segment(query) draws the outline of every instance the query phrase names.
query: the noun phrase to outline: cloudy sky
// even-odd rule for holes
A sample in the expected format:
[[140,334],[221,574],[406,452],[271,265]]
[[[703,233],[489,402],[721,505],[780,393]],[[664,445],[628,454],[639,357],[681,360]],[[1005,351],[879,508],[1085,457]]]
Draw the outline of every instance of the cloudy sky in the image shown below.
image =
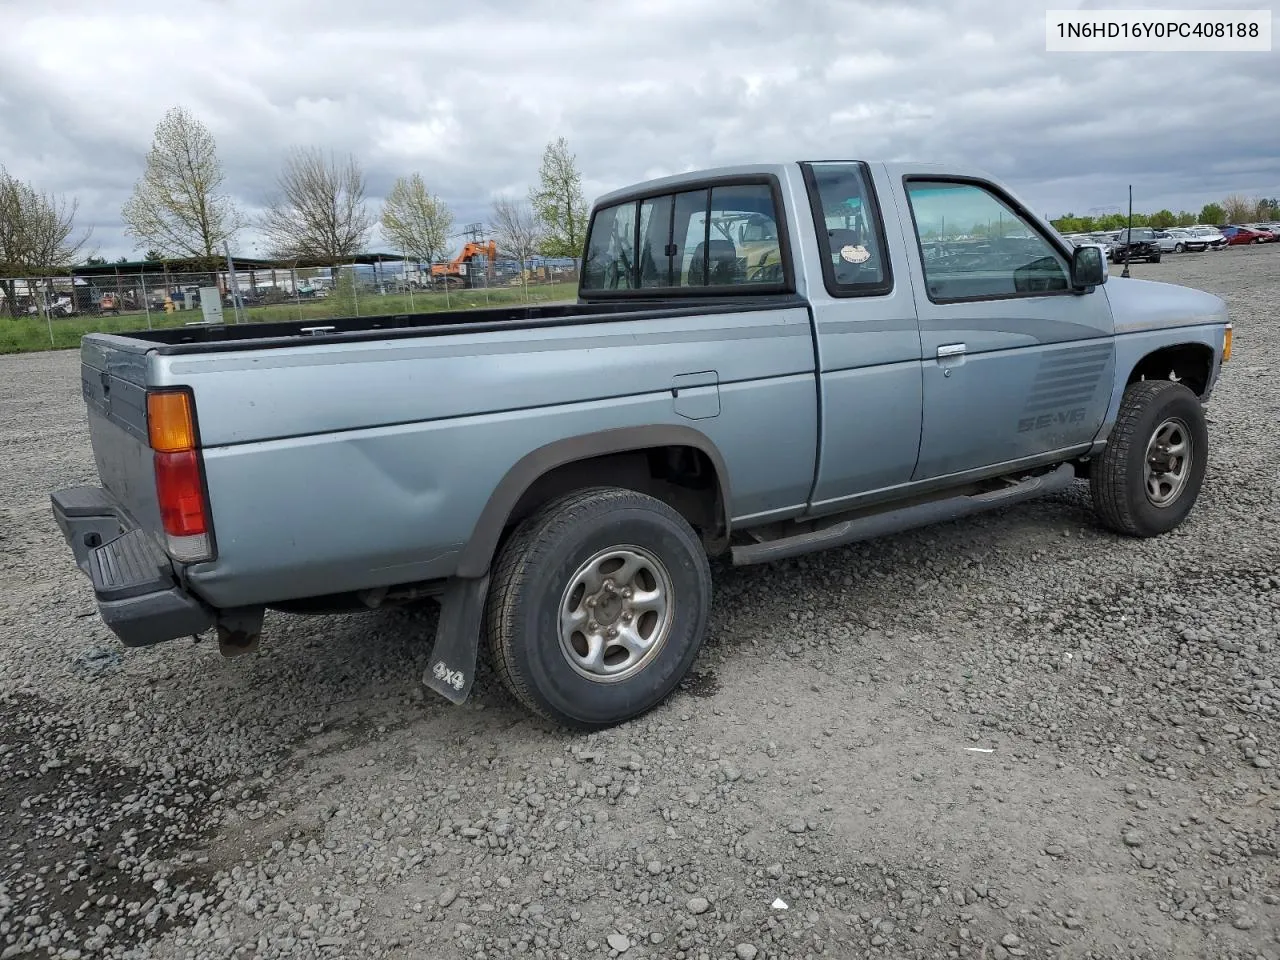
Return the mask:
[[[113,258],[134,251],[120,227],[119,210],[141,170],[155,125],[169,106],[186,105],[214,131],[227,172],[227,188],[251,214],[267,201],[287,148],[313,145],[354,154],[364,163],[374,206],[397,175],[417,171],[453,207],[459,223],[485,218],[494,194],[528,190],[546,142],[563,134],[580,161],[587,197],[650,176],[739,161],[840,157],[958,161],[994,171],[1046,215],[1120,209],[1133,182],[1136,209],[1193,208],[1231,192],[1280,197],[1280,53],[1046,54],[1044,9],[1136,7],[1277,9],[1280,0],[1121,2],[1114,0],[905,0],[868,3],[839,0],[475,0],[450,4],[420,0],[0,0],[7,56],[0,58],[0,165],[41,188],[75,197],[100,253]],[[250,231],[238,243],[242,254],[254,254]]]

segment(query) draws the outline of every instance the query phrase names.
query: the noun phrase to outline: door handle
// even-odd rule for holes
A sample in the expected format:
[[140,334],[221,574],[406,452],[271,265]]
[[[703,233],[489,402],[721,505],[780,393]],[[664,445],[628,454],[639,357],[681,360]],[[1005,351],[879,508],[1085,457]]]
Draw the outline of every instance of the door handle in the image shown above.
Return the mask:
[[940,345],[937,349],[937,358],[943,358],[952,357],[964,355],[966,351],[966,346],[963,342],[962,343],[948,344]]

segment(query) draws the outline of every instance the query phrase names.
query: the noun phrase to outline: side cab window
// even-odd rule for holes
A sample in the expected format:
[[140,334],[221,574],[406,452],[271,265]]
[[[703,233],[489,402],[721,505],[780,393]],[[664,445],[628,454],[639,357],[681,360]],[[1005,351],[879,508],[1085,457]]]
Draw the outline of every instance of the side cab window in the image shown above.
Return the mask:
[[908,179],[905,186],[921,256],[928,295],[933,302],[940,303],[1070,293],[1070,267],[1064,255],[1031,223],[988,187],[976,183],[940,180]]

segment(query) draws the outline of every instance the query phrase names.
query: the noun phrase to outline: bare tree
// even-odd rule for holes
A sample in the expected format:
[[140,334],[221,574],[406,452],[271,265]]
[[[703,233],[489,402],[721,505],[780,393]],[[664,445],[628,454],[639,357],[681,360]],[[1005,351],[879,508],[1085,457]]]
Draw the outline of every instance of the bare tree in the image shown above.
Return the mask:
[[74,221],[79,203],[38,191],[30,184],[16,179],[0,166],[0,289],[10,316],[17,318],[16,279],[64,269],[76,262],[89,239],[91,230],[76,236]]
[[380,220],[382,228],[398,252],[409,254],[421,261],[430,262],[447,254],[454,217],[444,201],[429,192],[420,174],[415,173],[410,176],[397,178],[384,203]]
[[521,276],[527,300],[527,277],[525,271],[525,262],[536,255],[545,238],[545,229],[528,203],[524,201],[505,196],[499,196],[494,200],[491,225],[500,255],[518,258],[521,268]]
[[168,256],[213,259],[244,224],[243,216],[230,197],[219,191],[225,179],[211,132],[184,107],[170,108],[156,128],[144,172],[121,210],[127,233],[138,241],[138,247],[147,246]]
[[366,180],[358,161],[351,155],[341,162],[315,148],[294,151],[287,160],[278,180],[279,194],[259,224],[273,256],[288,259],[305,257],[324,258],[335,262],[359,253],[364,247],[375,221],[365,204]]
[[1222,206],[1227,222],[1237,224],[1251,220],[1256,209],[1256,202],[1238,193],[1234,193],[1227,196],[1222,202]]
[[531,191],[530,200],[537,216],[544,226],[545,233],[541,251],[549,256],[579,257],[582,253],[587,217],[587,209],[581,186],[581,175],[577,168],[575,156],[570,152],[565,138],[561,137],[545,148],[539,174],[539,185]]

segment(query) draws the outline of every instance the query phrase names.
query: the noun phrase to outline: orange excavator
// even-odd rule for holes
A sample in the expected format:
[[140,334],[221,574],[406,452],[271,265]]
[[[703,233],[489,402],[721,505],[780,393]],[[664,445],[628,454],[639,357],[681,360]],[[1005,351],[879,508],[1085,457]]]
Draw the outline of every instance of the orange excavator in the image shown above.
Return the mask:
[[466,243],[458,256],[444,264],[433,264],[431,270],[432,284],[455,286],[475,286],[475,272],[481,268],[482,261],[487,258],[490,266],[496,262],[497,254],[496,242],[491,240],[481,243],[470,241]]

